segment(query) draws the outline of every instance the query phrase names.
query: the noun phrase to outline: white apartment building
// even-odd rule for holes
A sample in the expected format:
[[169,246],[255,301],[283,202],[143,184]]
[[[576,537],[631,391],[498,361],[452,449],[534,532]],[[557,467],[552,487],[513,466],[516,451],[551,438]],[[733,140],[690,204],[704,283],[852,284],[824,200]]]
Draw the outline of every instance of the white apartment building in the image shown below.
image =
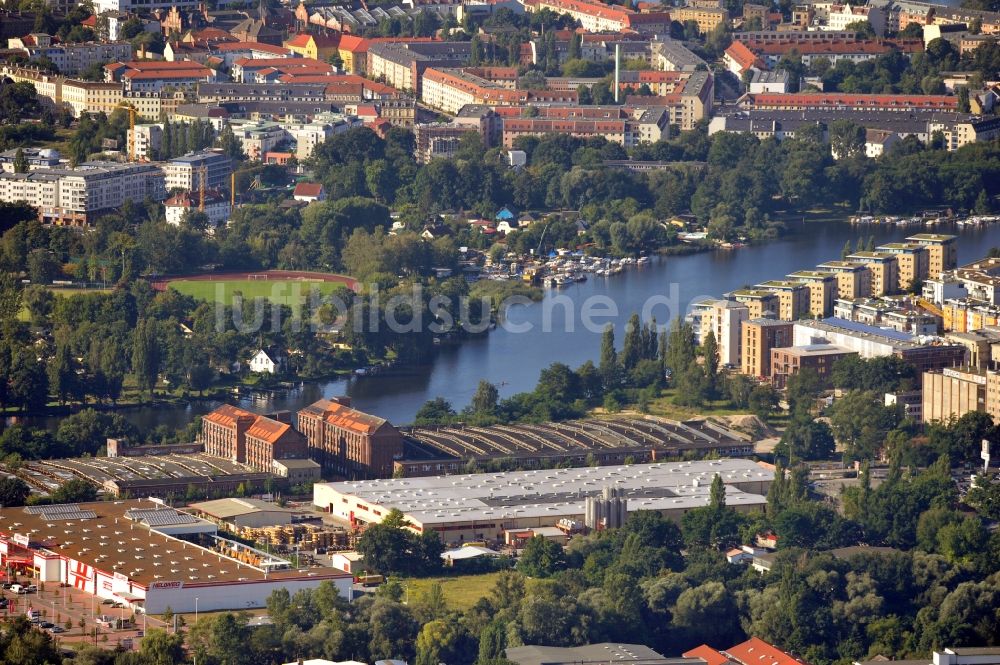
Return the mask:
[[721,299],[715,299],[698,302],[692,308],[692,322],[700,344],[704,344],[710,332],[714,333],[718,345],[720,365],[740,366],[742,351],[742,322],[749,319],[749,309],[745,304]]
[[230,184],[230,176],[232,172],[232,160],[221,151],[207,150],[197,153],[192,153],[169,160],[163,167],[167,192],[176,189],[191,190],[201,187],[201,169],[205,166],[207,178],[206,189],[228,189]]
[[93,65],[109,62],[131,60],[133,52],[131,42],[110,42],[100,43],[96,42],[57,44],[52,44],[50,35],[43,34],[34,34],[31,41],[36,43],[23,43],[27,38],[14,38],[8,40],[8,48],[25,50],[30,61],[37,61],[47,57],[63,75],[78,75]]
[[[199,212],[201,207],[200,192],[183,192],[174,195],[165,202],[165,218],[168,223],[177,226],[181,224],[189,212]],[[204,212],[208,218],[209,224],[213,229],[228,222],[231,212],[230,199],[221,192],[213,190],[205,192]]]
[[156,158],[162,146],[163,128],[163,124],[137,124],[134,129],[128,130],[128,142],[135,142],[135,157],[138,159],[146,159],[148,160]]
[[310,157],[317,146],[330,137],[363,125],[362,121],[355,116],[328,113],[317,115],[311,123],[289,125],[285,126],[286,132],[296,144],[296,157],[300,162]]
[[94,10],[98,15],[104,12],[146,12],[156,9],[169,9],[174,6],[179,9],[190,8],[197,8],[201,0],[94,0]]
[[0,200],[7,202],[25,202],[37,208],[41,221],[58,224],[81,225],[90,224],[99,213],[118,208],[127,200],[138,202],[148,199],[161,200],[166,198],[163,171],[157,166],[146,164],[126,164],[96,161],[82,164],[75,168],[38,169],[25,174],[0,173]]
[[260,161],[266,152],[270,151],[288,139],[288,135],[281,124],[270,121],[248,121],[232,120],[230,124],[236,137],[241,143],[243,151],[251,161]]

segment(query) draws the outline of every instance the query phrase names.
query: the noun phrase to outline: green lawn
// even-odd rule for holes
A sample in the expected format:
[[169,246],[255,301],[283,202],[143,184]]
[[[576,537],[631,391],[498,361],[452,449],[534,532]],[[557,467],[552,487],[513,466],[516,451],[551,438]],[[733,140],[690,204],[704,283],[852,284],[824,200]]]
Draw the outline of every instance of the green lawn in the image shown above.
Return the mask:
[[238,292],[246,299],[264,298],[281,305],[291,306],[300,304],[315,287],[324,295],[346,288],[344,284],[337,282],[328,282],[316,280],[177,280],[169,282],[169,286],[184,294],[199,300],[222,303],[228,306],[232,303],[233,295]]
[[444,596],[449,608],[455,610],[465,610],[472,607],[477,601],[490,593],[500,576],[499,572],[481,574],[409,579],[400,580],[407,589],[409,603],[415,603],[420,602],[421,598],[435,582],[440,583]]

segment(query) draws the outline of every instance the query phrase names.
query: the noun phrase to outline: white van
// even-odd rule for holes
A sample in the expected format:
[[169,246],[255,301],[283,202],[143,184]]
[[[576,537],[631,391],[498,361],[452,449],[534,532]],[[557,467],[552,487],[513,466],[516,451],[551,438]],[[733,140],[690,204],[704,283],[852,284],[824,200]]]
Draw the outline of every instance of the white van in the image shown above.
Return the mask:
[[12,593],[20,595],[28,593],[27,589],[23,586],[19,584],[15,584],[10,587],[10,590]]

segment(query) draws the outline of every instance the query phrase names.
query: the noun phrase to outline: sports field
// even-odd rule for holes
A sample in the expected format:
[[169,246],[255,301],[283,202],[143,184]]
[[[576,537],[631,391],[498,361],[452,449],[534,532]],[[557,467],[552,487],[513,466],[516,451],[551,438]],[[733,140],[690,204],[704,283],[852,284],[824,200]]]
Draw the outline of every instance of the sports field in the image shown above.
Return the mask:
[[222,303],[230,307],[234,295],[238,293],[246,300],[253,300],[263,298],[280,305],[291,306],[301,304],[314,288],[324,295],[346,288],[344,283],[316,280],[235,280],[231,279],[221,280],[181,280],[169,281],[169,287],[199,300]]

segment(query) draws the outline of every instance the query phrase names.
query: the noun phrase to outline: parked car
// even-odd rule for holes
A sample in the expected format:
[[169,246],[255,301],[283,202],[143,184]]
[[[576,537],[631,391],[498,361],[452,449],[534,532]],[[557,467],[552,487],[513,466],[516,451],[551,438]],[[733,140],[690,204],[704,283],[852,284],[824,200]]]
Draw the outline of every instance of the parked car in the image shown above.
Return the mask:
[[51,622],[47,621],[43,621],[38,625],[43,629],[50,629],[54,627],[56,625]]
[[15,594],[21,595],[22,594],[27,594],[28,592],[25,587],[19,584],[14,584],[10,587],[10,591]]
[[112,599],[108,598],[109,599],[103,599],[101,602],[102,605],[112,605],[116,602]]
[[30,584],[25,587],[26,592],[29,593],[37,593],[38,589],[37,585],[33,584]]
[[51,626],[53,627],[48,628],[49,632],[54,633],[52,634],[57,634],[65,632],[65,629],[59,626],[55,625]]

